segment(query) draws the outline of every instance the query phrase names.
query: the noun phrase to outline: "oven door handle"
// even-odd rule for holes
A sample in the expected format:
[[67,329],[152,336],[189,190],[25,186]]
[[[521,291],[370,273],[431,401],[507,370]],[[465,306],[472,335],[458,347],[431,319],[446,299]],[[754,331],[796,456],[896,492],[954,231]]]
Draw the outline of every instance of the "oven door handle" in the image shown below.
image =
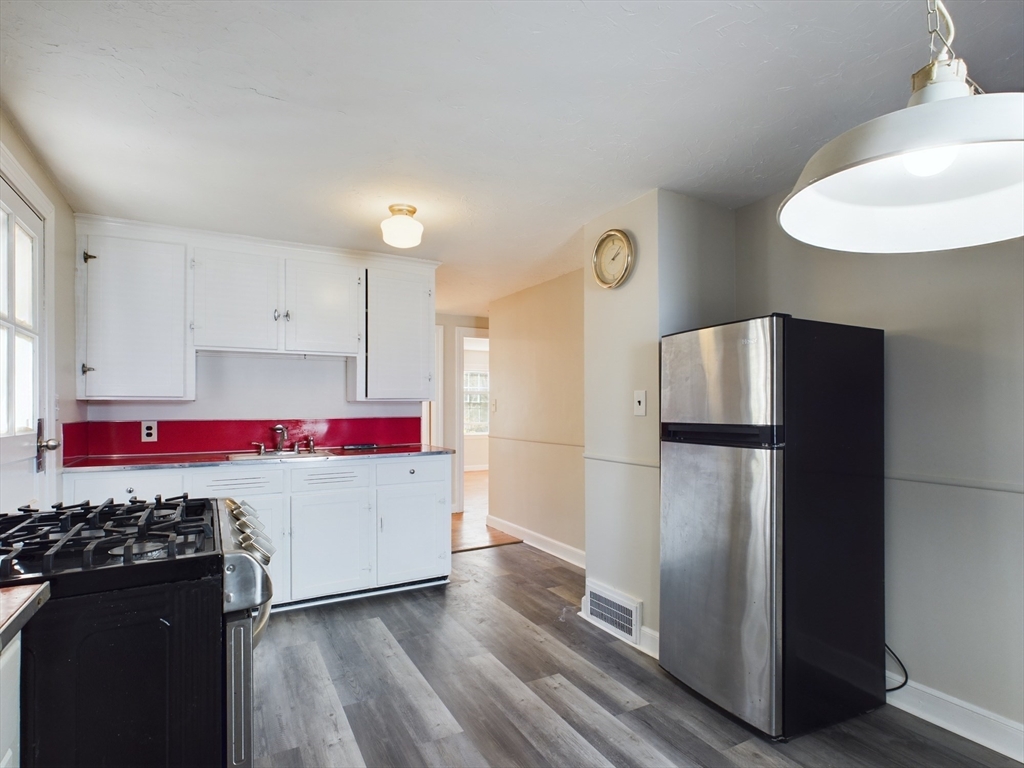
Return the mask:
[[253,624],[252,647],[255,648],[260,641],[265,630],[269,623],[271,605],[269,601],[261,604],[259,608]]

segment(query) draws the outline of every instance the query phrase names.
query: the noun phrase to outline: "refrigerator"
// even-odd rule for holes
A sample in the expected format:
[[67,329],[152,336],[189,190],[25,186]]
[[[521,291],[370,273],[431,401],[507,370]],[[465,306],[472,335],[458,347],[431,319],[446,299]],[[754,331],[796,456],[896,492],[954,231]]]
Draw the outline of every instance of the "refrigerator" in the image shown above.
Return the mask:
[[883,333],[878,330],[773,315],[667,335],[661,340],[661,478],[660,665],[686,686],[770,737],[785,739],[876,708],[885,702],[884,640]]

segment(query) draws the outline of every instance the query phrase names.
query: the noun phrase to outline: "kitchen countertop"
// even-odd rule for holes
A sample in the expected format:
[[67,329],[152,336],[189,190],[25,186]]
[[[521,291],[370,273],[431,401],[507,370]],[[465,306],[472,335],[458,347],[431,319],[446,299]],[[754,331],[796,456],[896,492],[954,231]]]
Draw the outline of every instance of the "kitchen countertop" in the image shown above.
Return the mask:
[[[255,451],[133,455],[86,457],[65,460],[63,467],[65,472],[160,469],[165,468],[184,468],[267,465],[278,465],[284,463],[310,463],[385,456],[390,457],[407,457],[454,454],[455,450],[429,445],[413,444],[408,445],[383,446],[375,448],[318,448],[315,454],[287,452],[278,456],[259,458]],[[239,456],[251,452],[252,459],[237,459],[229,460],[228,456]]]
[[23,585],[0,588],[0,652],[8,645],[48,599],[50,595],[49,582],[39,584]]

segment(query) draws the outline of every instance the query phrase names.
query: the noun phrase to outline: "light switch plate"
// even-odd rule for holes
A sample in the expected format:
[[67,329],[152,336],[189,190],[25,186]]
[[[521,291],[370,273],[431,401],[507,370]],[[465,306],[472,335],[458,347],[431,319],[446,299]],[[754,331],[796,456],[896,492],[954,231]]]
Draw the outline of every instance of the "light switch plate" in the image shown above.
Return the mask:
[[633,396],[633,410],[634,416],[646,416],[647,404],[647,394],[646,390],[635,390]]
[[143,421],[141,424],[141,442],[156,442],[158,438],[157,435],[157,421]]

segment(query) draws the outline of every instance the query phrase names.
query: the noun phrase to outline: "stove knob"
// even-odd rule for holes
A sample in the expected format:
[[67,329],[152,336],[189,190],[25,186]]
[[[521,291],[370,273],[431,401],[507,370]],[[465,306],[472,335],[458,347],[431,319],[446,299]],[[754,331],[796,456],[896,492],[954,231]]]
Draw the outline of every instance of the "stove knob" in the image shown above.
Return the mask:
[[243,544],[243,548],[252,554],[265,565],[269,565],[272,556],[276,550],[268,543],[262,542],[250,541]]
[[247,516],[259,519],[260,516],[258,512],[251,506],[246,502],[242,501],[240,505],[245,512]]
[[255,531],[260,532],[264,530],[265,526],[257,519],[251,517],[247,517],[236,520],[236,527],[243,532]]

